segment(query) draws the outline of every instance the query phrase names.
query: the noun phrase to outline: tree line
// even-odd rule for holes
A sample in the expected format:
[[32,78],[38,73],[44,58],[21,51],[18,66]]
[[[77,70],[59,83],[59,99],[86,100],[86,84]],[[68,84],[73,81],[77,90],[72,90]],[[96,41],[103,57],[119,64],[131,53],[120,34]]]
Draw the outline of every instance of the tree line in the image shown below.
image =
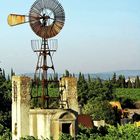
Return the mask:
[[[11,80],[10,76],[6,77],[5,75],[5,71],[3,70],[1,70],[0,75],[0,139],[5,139],[7,138],[8,140],[8,137],[11,137],[11,133],[10,135],[11,129],[11,105],[12,101],[11,100]],[[11,77],[12,75],[14,73],[11,73]],[[13,72],[12,69],[11,71]]]
[[140,77],[138,76],[137,76],[134,78],[127,77],[129,78],[127,80],[124,75],[119,75],[117,79],[116,73],[114,73],[111,80],[112,84],[114,84],[116,88],[140,88]]

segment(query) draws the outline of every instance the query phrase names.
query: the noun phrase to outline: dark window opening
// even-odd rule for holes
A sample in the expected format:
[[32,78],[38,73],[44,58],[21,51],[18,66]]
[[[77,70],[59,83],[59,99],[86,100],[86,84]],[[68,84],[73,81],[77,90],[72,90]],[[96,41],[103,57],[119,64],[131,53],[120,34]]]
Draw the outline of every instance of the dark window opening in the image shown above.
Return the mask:
[[62,123],[62,133],[70,134],[70,127],[71,123]]

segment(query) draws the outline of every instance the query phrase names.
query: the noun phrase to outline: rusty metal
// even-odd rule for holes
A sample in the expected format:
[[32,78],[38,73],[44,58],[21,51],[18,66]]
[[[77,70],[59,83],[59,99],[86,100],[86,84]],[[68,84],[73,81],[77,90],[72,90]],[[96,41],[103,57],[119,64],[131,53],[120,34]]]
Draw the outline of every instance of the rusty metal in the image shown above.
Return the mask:
[[[57,49],[57,40],[52,40],[42,39],[42,41],[38,40],[32,40],[31,43],[33,51],[37,53],[38,59],[37,63],[34,77],[36,90],[37,92],[36,92],[37,94],[32,98],[41,98],[42,102],[41,108],[49,108],[49,101],[50,99],[48,89],[48,84],[51,82],[57,82],[55,81],[49,81],[48,78],[48,71],[50,68],[55,75],[55,71],[53,62],[52,58],[53,54]],[[42,94],[40,97],[38,89],[40,85],[42,88]],[[38,81],[39,78],[41,81],[41,86],[40,83]],[[46,107],[45,105],[46,102]],[[50,59],[50,63],[49,61]]]
[[[48,109],[49,107],[49,101],[50,99],[48,91],[48,85],[50,82],[48,79],[48,70],[52,70],[55,75],[55,70],[52,58],[54,53],[55,52],[57,48],[56,41],[48,40],[48,39],[57,35],[63,27],[64,26],[65,18],[65,13],[63,8],[60,3],[56,0],[36,0],[33,5],[32,5],[28,15],[11,14],[9,15],[7,20],[9,25],[12,26],[21,25],[19,24],[29,23],[31,27],[35,34],[42,38],[42,40],[40,41],[31,41],[32,48],[35,53],[37,54],[38,58],[38,59],[35,71],[34,78],[32,85],[34,86],[35,84],[36,88],[36,95],[32,95],[33,98],[38,100],[42,100],[41,108],[45,108],[46,105]],[[41,85],[41,94],[40,96],[39,89]]]

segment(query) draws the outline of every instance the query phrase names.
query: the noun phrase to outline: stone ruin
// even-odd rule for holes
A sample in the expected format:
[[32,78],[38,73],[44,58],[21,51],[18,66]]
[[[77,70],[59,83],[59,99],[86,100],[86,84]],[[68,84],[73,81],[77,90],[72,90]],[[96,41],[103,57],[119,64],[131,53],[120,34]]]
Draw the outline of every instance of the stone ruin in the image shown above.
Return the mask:
[[31,109],[31,98],[30,94],[31,90],[31,80],[29,77],[21,76],[13,76],[12,79],[12,140],[20,140],[21,137],[32,136],[39,139],[43,138],[47,138],[49,139],[53,138],[54,140],[58,140],[61,133],[64,133],[69,134],[74,138],[76,137],[78,125],[77,127],[77,118],[79,111],[78,103],[77,98],[77,79],[72,77],[62,77],[59,82],[61,94],[60,95],[61,100],[60,101],[60,105],[58,109],[43,109],[39,108]]

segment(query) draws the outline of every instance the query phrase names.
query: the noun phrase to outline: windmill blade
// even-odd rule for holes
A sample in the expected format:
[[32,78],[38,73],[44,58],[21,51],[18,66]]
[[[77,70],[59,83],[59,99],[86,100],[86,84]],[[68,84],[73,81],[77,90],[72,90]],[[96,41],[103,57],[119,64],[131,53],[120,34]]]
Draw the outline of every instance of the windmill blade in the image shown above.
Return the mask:
[[27,23],[28,22],[26,18],[28,16],[24,15],[10,14],[7,19],[9,25],[11,26],[15,26],[20,24]]

